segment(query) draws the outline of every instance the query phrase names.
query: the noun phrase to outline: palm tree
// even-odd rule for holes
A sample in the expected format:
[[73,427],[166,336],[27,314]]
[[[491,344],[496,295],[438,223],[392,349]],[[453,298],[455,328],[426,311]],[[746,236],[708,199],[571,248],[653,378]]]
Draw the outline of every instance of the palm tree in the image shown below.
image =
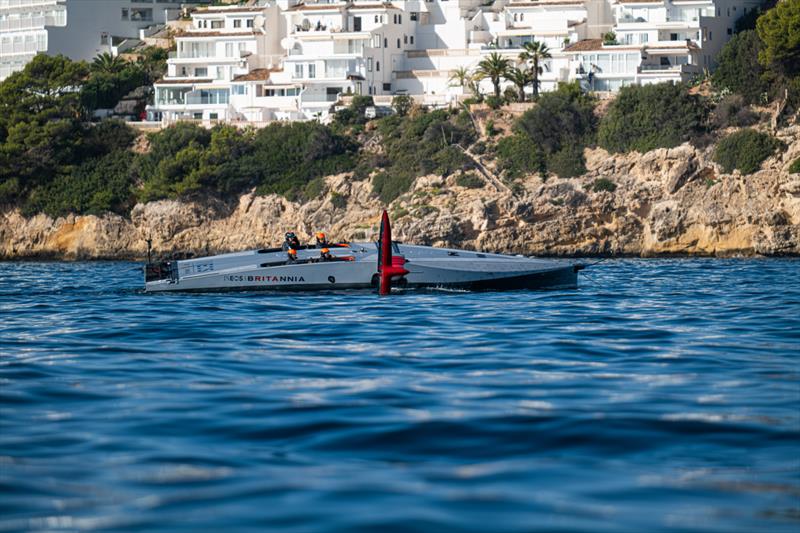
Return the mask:
[[506,73],[505,78],[513,83],[517,87],[520,101],[525,102],[525,86],[532,81],[531,71],[524,69],[520,69],[512,66]]
[[459,67],[452,71],[449,80],[451,82],[451,86],[464,88],[468,86],[472,78],[472,76],[468,69],[464,67]]
[[103,72],[112,74],[118,72],[124,68],[125,64],[124,60],[107,52],[97,55],[91,65],[92,70],[96,72]]
[[505,77],[506,73],[511,66],[510,60],[502,57],[499,53],[494,52],[479,62],[477,72],[481,77],[490,79],[494,88],[494,94],[496,98],[500,98],[500,82],[501,78]]
[[529,61],[531,64],[530,69],[531,77],[531,81],[533,88],[533,99],[537,101],[539,94],[539,84],[540,86],[539,76],[543,71],[542,64],[544,60],[552,57],[548,47],[542,43],[537,41],[524,43],[523,50],[519,56],[519,60],[527,64]]

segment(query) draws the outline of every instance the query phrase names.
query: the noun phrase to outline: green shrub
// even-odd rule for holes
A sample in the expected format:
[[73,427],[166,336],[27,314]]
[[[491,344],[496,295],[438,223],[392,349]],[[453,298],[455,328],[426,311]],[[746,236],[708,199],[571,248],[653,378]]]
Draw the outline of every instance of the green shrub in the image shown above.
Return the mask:
[[132,165],[134,154],[128,151],[116,151],[99,158],[89,160],[75,169],[71,174],[60,176],[48,184],[34,189],[23,207],[23,212],[28,215],[43,212],[54,217],[63,216],[70,213],[83,214],[100,214],[110,211],[126,215],[133,206],[134,198],[132,191],[134,180]]
[[497,135],[498,133],[493,120],[487,120],[485,127],[485,135],[489,137],[493,137]]
[[593,191],[598,192],[604,191],[613,193],[617,189],[617,185],[612,181],[610,179],[601,177],[594,180],[590,187]]
[[606,45],[613,45],[617,44],[617,37],[615,33],[613,32],[607,32],[603,34],[603,44]]
[[765,70],[758,60],[759,53],[763,45],[755,31],[749,30],[736,34],[722,49],[718,58],[718,65],[712,77],[714,87],[718,90],[726,90],[741,95],[747,103],[761,103],[764,95],[769,91],[769,85],[764,78]]
[[344,209],[347,205],[347,197],[335,191],[331,193],[330,199],[332,204],[335,209]]
[[471,146],[471,150],[473,154],[480,155],[486,153],[487,149],[486,143],[482,141],[477,141]]
[[445,110],[428,112],[423,111],[404,117],[396,115],[385,117],[377,121],[377,130],[381,137],[385,155],[371,157],[380,158],[380,165],[367,165],[372,170],[379,166],[383,168],[384,172],[376,176],[373,183],[375,191],[384,202],[389,202],[407,190],[416,177],[431,173],[437,173],[445,176],[460,170],[468,170],[475,165],[456,145],[464,147],[471,145],[475,140],[476,135],[468,114],[464,112],[451,113]]
[[492,109],[498,109],[503,106],[505,102],[502,96],[489,95],[485,99],[485,103]]
[[745,127],[755,124],[758,120],[758,115],[749,108],[744,98],[736,93],[725,97],[718,103],[712,115],[712,123],[716,128],[739,127]]
[[525,174],[535,172],[542,172],[546,171],[545,157],[538,145],[530,139],[527,135],[520,133],[515,134],[504,138],[498,142],[497,151],[498,163],[501,170],[505,171],[507,176],[513,180]]
[[396,95],[392,100],[392,106],[397,114],[401,116],[406,116],[413,106],[414,101],[410,96],[406,95]]
[[789,167],[788,170],[789,173],[800,173],[800,158],[796,158]]
[[466,172],[458,175],[455,182],[458,186],[466,188],[473,189],[483,188],[485,184],[484,180],[474,172]]
[[601,121],[598,132],[599,145],[612,152],[647,151],[658,148],[668,148],[676,146],[703,132],[708,112],[706,103],[698,96],[690,94],[686,86],[678,84],[664,83],[643,86],[635,85],[622,88],[616,98],[610,105],[606,114]]
[[139,197],[146,201],[169,197],[174,198],[203,190],[222,197],[235,196],[255,187],[258,194],[277,193],[300,199],[314,196],[314,186],[305,189],[314,179],[353,168],[353,141],[316,122],[288,123],[275,123],[256,131],[243,131],[231,126],[217,126],[210,131],[188,124],[178,124],[151,136],[151,152],[144,157],[140,163],[144,184]]
[[780,145],[779,141],[770,135],[751,129],[746,129],[734,133],[724,138],[718,143],[714,156],[714,161],[720,164],[725,172],[729,173],[736,169],[746,175],[758,171],[763,161],[773,154]]
[[556,91],[548,92],[541,95],[536,106],[524,113],[515,124],[514,129],[525,134],[546,154],[553,154],[566,146],[584,146],[593,142],[596,125],[596,118],[594,112],[595,100],[582,92],[578,84],[561,84]]
[[547,169],[561,178],[569,178],[579,176],[586,172],[585,161],[582,148],[575,145],[570,145],[562,148],[562,149],[547,157]]
[[373,193],[377,195],[384,204],[388,204],[407,191],[414,182],[415,178],[411,173],[391,173],[387,171],[382,171],[373,178]]

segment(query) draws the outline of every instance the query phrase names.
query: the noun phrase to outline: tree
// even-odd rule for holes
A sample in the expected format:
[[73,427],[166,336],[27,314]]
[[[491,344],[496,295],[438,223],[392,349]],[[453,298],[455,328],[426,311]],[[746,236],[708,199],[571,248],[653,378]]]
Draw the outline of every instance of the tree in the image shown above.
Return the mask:
[[467,87],[471,80],[472,76],[468,69],[464,67],[459,67],[452,71],[449,78],[450,86],[463,88]]
[[525,86],[532,81],[532,75],[530,70],[523,70],[512,66],[507,72],[505,77],[515,85],[517,89],[519,97],[519,101],[524,102],[525,100]]
[[718,66],[712,77],[713,85],[719,89],[725,89],[743,96],[749,104],[759,102],[764,93],[768,92],[768,84],[764,82],[763,78],[765,70],[759,61],[759,53],[762,47],[762,43],[755,31],[748,30],[737,34],[725,45],[719,55]]
[[100,72],[110,74],[115,74],[125,68],[127,62],[118,56],[115,56],[107,52],[105,52],[95,57],[90,67],[93,72]]
[[478,73],[483,78],[489,78],[493,85],[494,91],[494,95],[498,100],[500,97],[500,81],[506,74],[511,65],[510,60],[502,57],[499,53],[493,52],[487,57],[480,61],[478,65]]
[[0,142],[4,141],[10,126],[23,122],[34,122],[41,123],[51,119],[63,118],[73,120],[82,117],[82,111],[77,90],[82,86],[88,74],[88,69],[85,63],[71,61],[63,55],[53,56],[39,54],[21,71],[13,74],[0,84]]
[[670,148],[689,140],[704,131],[704,126],[708,113],[707,103],[700,96],[691,94],[685,85],[666,83],[642,86],[634,85],[622,88],[602,119],[598,131],[598,139],[600,146],[612,152],[647,151],[657,148]]
[[759,53],[759,60],[763,66],[774,69],[780,74],[790,77],[800,74],[800,0],[785,0],[777,3],[775,7],[765,12],[757,21],[756,26],[758,35],[764,44]]
[[552,57],[548,47],[542,43],[537,41],[526,43],[523,44],[523,52],[520,53],[519,60],[527,64],[530,63],[531,82],[533,89],[533,99],[537,101],[539,94],[539,88],[540,84],[539,77],[543,72],[543,68],[542,64],[544,60]]

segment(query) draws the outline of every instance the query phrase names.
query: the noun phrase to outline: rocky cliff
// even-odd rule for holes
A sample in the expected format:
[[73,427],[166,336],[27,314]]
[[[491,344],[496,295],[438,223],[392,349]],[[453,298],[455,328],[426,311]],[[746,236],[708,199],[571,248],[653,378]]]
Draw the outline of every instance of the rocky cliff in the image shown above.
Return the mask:
[[[789,148],[766,161],[759,172],[751,175],[725,174],[711,159],[711,149],[698,149],[688,145],[641,154],[611,155],[600,149],[586,150],[588,172],[579,178],[569,179],[531,177],[513,190],[490,178],[482,188],[458,187],[455,177],[428,176],[417,179],[412,191],[390,205],[396,239],[408,242],[529,254],[564,255],[619,255],[650,256],[662,254],[761,255],[800,254],[800,174],[788,174],[789,164],[800,155],[800,125],[780,131],[778,136]],[[277,196],[242,195],[237,205],[165,201],[137,205],[127,219],[116,215],[51,218],[44,215],[25,218],[17,210],[0,214],[0,259],[36,258],[143,258],[150,238],[156,255],[203,254],[279,244],[286,230],[294,230],[303,238],[323,229],[335,239],[374,239],[382,206],[373,195],[370,181],[353,182],[347,174],[327,178],[327,191],[318,199],[301,205]],[[601,177],[617,186],[598,187],[594,186]]]

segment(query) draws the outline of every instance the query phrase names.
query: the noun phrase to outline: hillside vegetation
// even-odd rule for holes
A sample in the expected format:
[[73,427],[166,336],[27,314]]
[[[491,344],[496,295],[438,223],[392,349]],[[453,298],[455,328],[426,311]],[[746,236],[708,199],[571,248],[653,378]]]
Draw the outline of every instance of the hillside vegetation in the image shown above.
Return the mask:
[[[601,147],[613,153],[640,152],[691,142],[699,147],[718,142],[715,159],[727,172],[751,173],[782,146],[766,132],[754,128],[732,133],[728,128],[754,127],[765,119],[754,105],[781,99],[789,112],[797,110],[800,67],[800,2],[782,2],[757,18],[743,20],[734,38],[723,48],[719,67],[703,92],[691,86],[668,84],[624,87],[610,104],[602,106],[576,84],[563,84],[556,91],[535,95],[536,103],[501,134],[492,119],[479,125],[469,107],[432,111],[414,107],[406,96],[394,99],[395,114],[367,122],[363,111],[373,103],[369,97],[355,97],[349,108],[339,112],[329,126],[318,123],[276,123],[259,130],[220,125],[207,129],[192,123],[180,123],[137,140],[138,134],[121,121],[89,122],[92,110],[112,105],[131,89],[152,82],[163,67],[163,58],[155,51],[136,64],[104,56],[90,64],[42,55],[0,84],[0,205],[20,207],[25,215],[41,212],[54,216],[112,211],[127,216],[135,203],[163,199],[214,197],[229,201],[253,189],[258,194],[278,193],[297,200],[308,200],[324,193],[323,176],[347,172],[354,181],[371,180],[373,194],[386,204],[406,193],[417,177],[429,174],[457,175],[457,183],[478,187],[479,172],[492,172],[513,189],[518,179],[532,173],[570,178],[585,173],[584,148]],[[501,115],[503,103],[524,97],[524,90],[503,95],[495,90],[488,105]],[[490,75],[516,76],[507,65],[489,61],[481,67]],[[596,185],[613,193],[613,182]],[[485,97],[476,91],[475,103]]]

